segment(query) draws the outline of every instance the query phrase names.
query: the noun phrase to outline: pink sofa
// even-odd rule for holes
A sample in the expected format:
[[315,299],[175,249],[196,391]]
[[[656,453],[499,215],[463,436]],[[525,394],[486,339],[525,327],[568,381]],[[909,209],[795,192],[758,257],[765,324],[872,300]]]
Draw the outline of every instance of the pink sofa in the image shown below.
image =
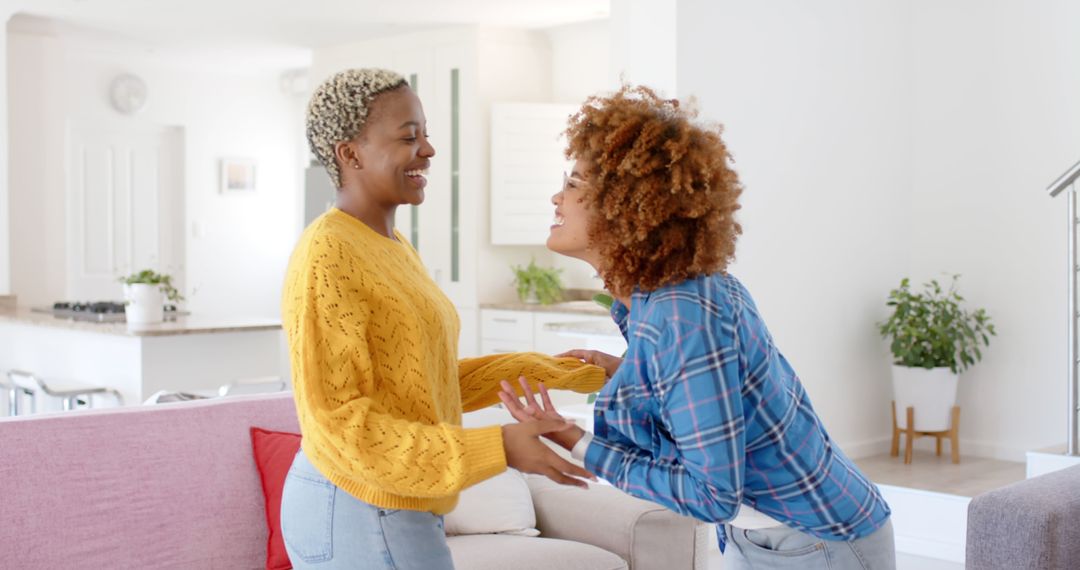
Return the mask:
[[[92,568],[244,569],[265,567],[267,535],[262,490],[252,456],[249,428],[254,425],[271,430],[298,431],[293,404],[288,393],[103,410],[89,410],[0,420],[0,567],[21,569]],[[560,488],[542,478],[529,482],[543,538],[494,535],[451,537],[450,543],[458,570],[506,568],[507,560],[524,569],[532,559],[540,567],[579,568],[663,568],[667,570],[702,568],[707,547],[703,525],[605,486],[587,490]]]

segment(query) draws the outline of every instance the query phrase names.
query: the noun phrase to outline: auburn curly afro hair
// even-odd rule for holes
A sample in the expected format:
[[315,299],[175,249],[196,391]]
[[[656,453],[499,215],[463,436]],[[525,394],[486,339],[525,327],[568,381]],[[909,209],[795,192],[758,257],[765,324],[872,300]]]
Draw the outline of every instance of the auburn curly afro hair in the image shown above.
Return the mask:
[[591,96],[569,122],[567,157],[588,159],[594,170],[585,174],[589,183],[584,198],[593,213],[589,225],[589,243],[599,251],[601,259],[600,273],[608,290],[620,296],[630,294],[636,286],[646,292],[704,274],[723,272],[734,258],[736,241],[742,229],[734,217],[742,189],[721,136],[721,127],[708,127],[696,122],[697,112],[680,107],[677,100],[663,100],[647,87],[625,85],[610,97]]

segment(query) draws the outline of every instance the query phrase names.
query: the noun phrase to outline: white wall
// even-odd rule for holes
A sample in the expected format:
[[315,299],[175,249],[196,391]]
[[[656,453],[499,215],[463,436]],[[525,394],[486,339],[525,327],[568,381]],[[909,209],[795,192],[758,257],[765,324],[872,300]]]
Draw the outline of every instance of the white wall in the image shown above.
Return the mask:
[[873,324],[884,315],[884,296],[908,269],[910,147],[908,102],[906,11],[901,4],[839,0],[809,3],[787,0],[764,3],[709,1],[679,1],[677,73],[679,99],[697,96],[703,117],[720,121],[744,188],[740,217],[744,230],[732,271],[750,289],[779,346],[799,374],[830,433],[851,454],[881,451],[881,439],[890,434],[887,356]]
[[[611,23],[607,20],[596,20],[545,29],[551,48],[551,66],[552,102],[580,104],[589,96],[610,92],[618,87],[617,74],[611,73]],[[604,288],[603,281],[597,277],[592,267],[583,261],[548,252],[544,262],[562,270],[561,277],[565,287],[570,288],[599,290]],[[553,188],[552,195],[559,190]]]
[[581,103],[589,96],[618,88],[618,82],[611,72],[611,25],[608,19],[602,19],[553,27],[544,30],[551,48],[551,103]]
[[[678,1],[634,0],[611,0],[610,21],[610,62],[609,79],[617,85],[621,79],[633,84],[644,84],[658,91],[661,95],[674,96],[677,91],[676,52],[678,43],[676,32]],[[714,35],[706,32],[698,41],[702,41]]]
[[[186,199],[185,278],[186,307],[200,314],[279,315],[280,290],[287,258],[300,228],[299,199],[302,177],[296,149],[302,140],[297,119],[296,96],[283,92],[276,73],[203,72],[194,67],[162,62],[147,50],[119,42],[73,38],[44,31],[37,25],[28,30],[10,30],[8,40],[12,162],[10,175],[12,210],[12,285],[21,305],[42,304],[65,298],[64,221],[64,130],[69,122],[132,126],[178,126],[183,127]],[[106,97],[108,82],[119,72],[136,73],[148,82],[148,105],[134,117],[124,117],[110,110]],[[218,192],[219,160],[223,157],[249,157],[257,160],[257,191],[245,194],[223,195]]]
[[539,32],[508,31],[481,27],[478,69],[480,119],[477,131],[477,143],[482,150],[479,162],[484,196],[477,203],[482,222],[476,251],[479,280],[476,298],[481,302],[516,301],[517,297],[513,284],[512,265],[523,265],[534,259],[541,264],[551,265],[551,254],[544,246],[497,246],[491,244],[490,221],[491,217],[490,184],[490,109],[493,102],[546,102],[552,100],[552,52],[547,36]]
[[885,295],[905,275],[919,283],[947,272],[962,273],[961,288],[972,307],[987,307],[1000,329],[983,362],[963,375],[960,392],[962,452],[1022,461],[1023,451],[1063,441],[1065,420],[1065,203],[1046,198],[1044,187],[1080,156],[1080,37],[1074,32],[1080,6],[1063,0],[1035,5],[1017,0],[933,3],[830,1],[757,3],[680,1],[677,71],[680,98],[696,94],[706,115],[722,121],[746,190],[742,219],[745,229],[734,271],[751,288],[780,346],[799,372],[832,435],[850,452],[881,452],[885,448],[858,444],[886,438],[890,427],[888,354],[873,325],[886,316]]
[[[10,208],[9,191],[7,182],[8,162],[8,127],[9,121],[7,113],[0,113],[0,295],[10,294],[11,290],[10,268],[11,270]],[[5,38],[0,43],[0,109],[7,109],[8,102],[7,73],[7,44],[5,31]],[[0,22],[6,30],[6,24],[11,15],[10,9],[0,8]]]
[[64,72],[62,42],[55,36],[23,33],[13,29],[14,23],[9,24],[7,36],[9,169],[7,175],[11,212],[11,288],[21,306],[47,304],[67,298],[64,156]]
[[910,273],[921,281],[949,272],[962,274],[961,290],[972,305],[989,309],[1000,335],[992,340],[984,361],[962,376],[960,392],[962,450],[1020,460],[1022,451],[1065,441],[1067,285],[1065,196],[1049,199],[1044,188],[1080,157],[1080,38],[1075,24],[1080,20],[1080,3],[1062,0],[1033,3],[1016,0],[959,0],[945,3],[920,2],[912,5],[912,202],[917,225],[909,232],[906,246],[912,250]]

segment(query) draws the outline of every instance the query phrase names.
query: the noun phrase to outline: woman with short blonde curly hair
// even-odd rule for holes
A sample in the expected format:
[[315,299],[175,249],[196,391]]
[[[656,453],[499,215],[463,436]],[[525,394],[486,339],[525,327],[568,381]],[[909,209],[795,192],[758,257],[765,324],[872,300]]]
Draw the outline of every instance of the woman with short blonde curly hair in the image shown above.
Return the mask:
[[[590,262],[616,299],[611,312],[629,346],[623,359],[584,349],[566,354],[603,366],[611,377],[596,399],[593,434],[577,428],[547,435],[585,463],[585,467],[628,493],[708,522],[722,523],[717,530],[727,568],[895,568],[890,509],[877,489],[829,438],[794,370],[776,347],[747,289],[727,271],[741,227],[735,218],[742,189],[718,128],[699,123],[694,112],[645,88],[625,86],[610,97],[590,97],[569,123],[567,156],[577,161],[553,202],[557,211],[547,244],[550,250]],[[541,384],[541,405],[525,384],[525,407],[506,382],[500,397],[520,422],[560,418]]]
[[307,110],[307,135],[311,147],[337,188],[335,206],[312,222],[298,240],[288,266],[282,300],[282,323],[289,344],[294,398],[302,437],[281,492],[281,539],[292,568],[330,570],[448,570],[454,568],[441,518],[455,507],[462,490],[511,468],[545,475],[560,483],[584,486],[590,474],[556,454],[538,438],[541,432],[566,429],[564,421],[463,428],[461,413],[496,403],[499,379],[522,376],[586,393],[601,387],[605,371],[578,361],[526,352],[457,359],[460,321],[454,306],[428,274],[415,249],[394,226],[396,208],[424,202],[428,169],[435,154],[421,101],[400,75],[389,70],[347,69],[331,76],[316,89]]

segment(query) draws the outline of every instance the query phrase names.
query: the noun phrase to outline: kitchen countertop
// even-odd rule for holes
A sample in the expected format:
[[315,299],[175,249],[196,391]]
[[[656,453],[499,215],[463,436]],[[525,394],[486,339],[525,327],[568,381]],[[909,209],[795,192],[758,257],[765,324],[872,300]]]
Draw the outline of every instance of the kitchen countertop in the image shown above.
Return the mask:
[[127,336],[139,337],[238,332],[246,332],[281,329],[281,321],[270,319],[231,317],[180,316],[159,324],[129,326],[125,323],[106,323],[78,320],[55,316],[51,314],[34,312],[25,307],[6,308],[0,303],[0,323],[9,322],[39,326],[47,326],[72,330]]
[[486,309],[538,312],[569,313],[575,313],[584,315],[603,316],[609,316],[610,312],[591,300],[578,300],[556,303],[547,305],[518,302],[488,303],[481,303],[479,308]]
[[609,322],[603,322],[585,321],[583,322],[564,322],[548,323],[543,326],[545,330],[576,336],[609,336],[622,338],[621,332],[617,325],[613,321]]

